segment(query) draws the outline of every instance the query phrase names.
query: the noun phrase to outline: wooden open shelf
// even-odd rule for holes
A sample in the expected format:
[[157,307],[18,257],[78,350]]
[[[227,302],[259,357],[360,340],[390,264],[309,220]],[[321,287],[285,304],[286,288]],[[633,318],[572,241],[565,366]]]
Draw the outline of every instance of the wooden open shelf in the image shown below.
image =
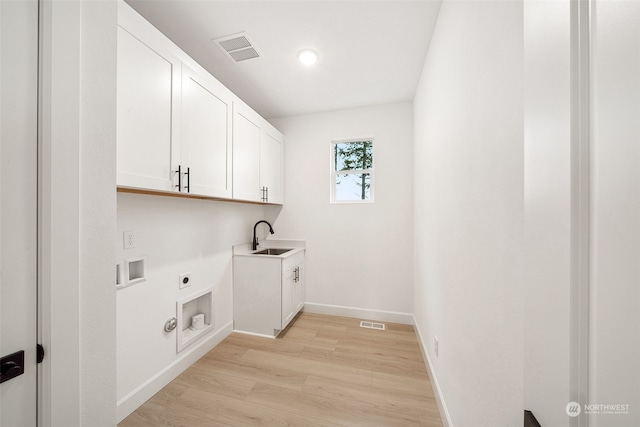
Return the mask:
[[262,205],[281,206],[280,204],[252,201],[233,199],[213,197],[197,195],[186,193],[165,191],[142,189],[130,187],[117,186],[117,192],[158,196],[181,198],[205,200],[218,201],[236,203],[247,204]]

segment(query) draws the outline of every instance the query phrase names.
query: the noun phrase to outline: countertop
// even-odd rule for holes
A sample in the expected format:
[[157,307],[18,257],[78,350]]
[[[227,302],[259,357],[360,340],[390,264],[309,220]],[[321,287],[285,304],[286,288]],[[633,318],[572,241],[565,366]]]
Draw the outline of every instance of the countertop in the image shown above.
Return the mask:
[[[233,247],[233,255],[236,256],[262,257],[273,258],[287,258],[303,251],[305,251],[306,245],[306,241],[300,240],[274,240],[266,239],[259,242],[258,250],[251,250],[251,243],[246,243],[235,245]],[[255,252],[270,248],[278,248],[280,249],[285,248],[287,249],[291,248],[293,249],[280,255],[256,255]]]

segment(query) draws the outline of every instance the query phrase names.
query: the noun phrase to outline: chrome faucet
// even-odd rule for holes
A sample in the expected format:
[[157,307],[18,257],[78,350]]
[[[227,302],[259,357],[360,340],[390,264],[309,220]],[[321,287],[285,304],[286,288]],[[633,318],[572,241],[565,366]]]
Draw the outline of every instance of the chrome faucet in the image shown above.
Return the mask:
[[258,246],[258,240],[256,234],[256,230],[257,226],[261,223],[265,223],[269,226],[269,230],[271,234],[274,234],[274,231],[270,223],[265,220],[260,220],[254,225],[253,232],[252,250],[256,250]]

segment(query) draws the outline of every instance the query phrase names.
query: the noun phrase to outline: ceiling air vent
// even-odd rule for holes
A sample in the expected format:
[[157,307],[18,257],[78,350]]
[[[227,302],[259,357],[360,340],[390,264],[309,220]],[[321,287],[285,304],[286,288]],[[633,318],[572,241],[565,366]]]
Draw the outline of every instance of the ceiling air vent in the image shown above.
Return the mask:
[[236,62],[238,62],[254,58],[261,57],[257,50],[248,37],[246,33],[241,33],[235,34],[214,39],[213,41],[232,59]]

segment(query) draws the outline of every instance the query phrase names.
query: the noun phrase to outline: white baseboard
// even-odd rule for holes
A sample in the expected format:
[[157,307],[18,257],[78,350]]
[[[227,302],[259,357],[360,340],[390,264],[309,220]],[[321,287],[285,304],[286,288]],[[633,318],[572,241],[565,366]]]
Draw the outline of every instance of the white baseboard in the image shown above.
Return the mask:
[[443,424],[443,427],[453,427],[453,424],[447,408],[436,376],[427,351],[426,350],[426,345],[421,334],[417,323],[413,317],[413,323],[423,356],[431,381],[432,387],[438,407]]
[[190,348],[181,353],[179,358],[121,399],[117,403],[117,422],[120,422],[189,367],[213,348],[217,345],[233,331],[233,322],[231,321],[218,330],[203,338],[202,342],[193,344]]
[[408,324],[413,324],[414,320],[413,315],[409,313],[392,312],[388,311],[342,306],[322,304],[312,303],[305,303],[303,311],[311,313],[322,314],[355,318],[367,320],[384,321],[395,323]]
[[255,333],[241,330],[235,330],[235,328],[232,332],[241,334],[254,336],[264,338],[274,339],[277,337],[273,336],[264,334]]

